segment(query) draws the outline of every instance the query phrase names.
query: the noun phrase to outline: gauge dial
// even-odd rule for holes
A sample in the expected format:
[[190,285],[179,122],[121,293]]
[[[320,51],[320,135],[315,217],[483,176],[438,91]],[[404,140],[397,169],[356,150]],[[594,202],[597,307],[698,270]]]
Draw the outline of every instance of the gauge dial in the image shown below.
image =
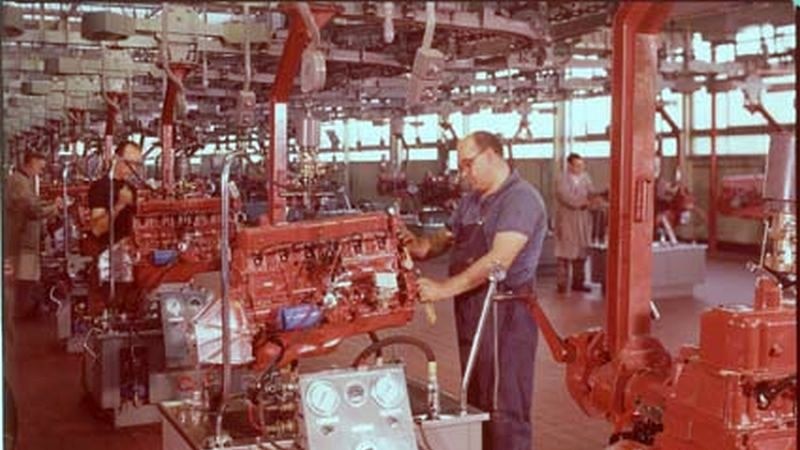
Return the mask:
[[180,300],[173,298],[168,298],[166,301],[166,309],[170,317],[177,317],[181,315],[182,311],[182,306]]
[[375,382],[372,391],[372,396],[379,405],[384,408],[393,408],[399,405],[403,397],[403,392],[401,384],[396,378],[389,375],[384,375]]
[[332,384],[326,381],[316,381],[309,386],[306,392],[306,404],[315,414],[326,417],[331,416],[336,412],[340,404],[341,400],[340,396]]
[[346,386],[345,396],[347,403],[354,407],[359,407],[366,403],[367,397],[368,399],[367,391],[363,384],[358,382],[354,382]]

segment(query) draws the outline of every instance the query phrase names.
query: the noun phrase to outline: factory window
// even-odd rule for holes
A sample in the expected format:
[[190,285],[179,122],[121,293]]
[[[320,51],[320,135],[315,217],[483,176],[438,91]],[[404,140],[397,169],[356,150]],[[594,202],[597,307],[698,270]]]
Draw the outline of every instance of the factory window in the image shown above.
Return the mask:
[[[149,150],[153,147],[158,140],[158,137],[151,137],[149,136],[144,138],[143,145],[143,151],[147,152]],[[160,154],[160,145],[159,149],[150,151],[148,155],[148,159],[154,160],[156,156]]]
[[[460,112],[456,112],[449,115],[448,120],[452,126],[458,138],[462,138],[466,134],[464,128],[464,115]],[[452,136],[448,133],[444,135],[449,138]],[[443,131],[440,127],[439,133],[443,133]]]
[[[795,103],[797,94],[793,91],[781,91],[765,92],[762,98],[762,102],[766,110],[780,123],[792,124],[796,123],[796,110]],[[791,76],[791,82],[794,83],[794,76]]]
[[320,127],[320,148],[325,149],[332,149],[333,147],[329,134],[331,131],[339,140],[339,146],[341,147],[345,145],[344,141],[345,137],[344,122],[341,120],[336,120],[322,123]]
[[389,156],[389,152],[385,150],[381,150],[377,151],[374,150],[370,151],[366,151],[350,152],[350,162],[378,162],[382,160],[388,160]]
[[[716,140],[716,150],[718,155],[762,155],[767,153],[769,144],[769,134],[755,134],[753,135],[723,136],[718,136]],[[696,155],[710,155],[710,138],[706,136],[692,138],[693,153]]]
[[[733,90],[717,96],[719,100],[722,95],[728,98],[726,102],[728,122],[724,126],[757,125],[763,125],[766,123],[763,117],[759,114],[753,114],[746,110],[744,106],[744,93],[740,90]],[[718,102],[718,108],[722,107]],[[771,113],[774,111],[768,111]]]
[[[410,117],[405,118],[404,137],[408,145],[418,145],[425,143],[435,142],[438,136],[438,115],[434,114],[428,114]],[[388,138],[388,131],[386,135]]]
[[[661,142],[662,150],[662,155],[668,157],[677,156],[677,142],[676,138],[672,137],[663,137]],[[656,147],[658,144],[656,142]],[[686,154],[686,152],[683,153]]]
[[437,148],[422,148],[420,149],[410,149],[409,156],[410,161],[437,161]]
[[593,141],[573,142],[572,145],[571,152],[575,152],[584,157],[595,158],[606,158],[610,156],[610,142],[606,139],[601,141]]
[[515,144],[513,147],[513,153],[514,159],[530,159],[539,158],[548,159],[553,157],[553,143],[545,143],[543,144]]
[[730,62],[734,60],[735,54],[735,49],[733,44],[725,44],[717,46],[716,52],[717,50],[716,59],[716,63]]
[[708,92],[705,87],[694,92],[692,97],[693,107],[693,127],[695,130],[704,129],[709,129],[711,124],[711,96]]
[[447,168],[454,171],[458,169],[458,156],[456,151],[452,150],[448,153],[448,155]]
[[520,119],[520,114],[515,112],[499,113],[495,113],[488,109],[482,111],[471,118],[471,123],[473,131],[482,130],[488,131],[500,135],[504,138],[512,138],[516,132],[519,125]]
[[319,161],[323,163],[341,162],[345,161],[344,152],[323,152],[319,154]]
[[717,150],[719,154],[728,155],[763,154],[767,153],[769,146],[769,135],[765,134],[757,135],[723,136],[717,138]]
[[[533,109],[529,116],[529,125],[534,138],[553,138],[554,126],[554,115],[549,110],[537,109]],[[553,103],[549,103],[551,109]]]
[[682,112],[683,102],[683,94],[666,89],[663,89],[660,94],[660,99],[664,102],[666,111],[678,126],[682,126],[683,110]]
[[384,139],[384,144],[388,146],[388,139],[390,131],[388,123],[376,126],[372,121],[358,120],[360,121],[355,121],[356,133],[356,142],[360,141],[363,146],[378,146]]
[[498,132],[495,125],[495,118],[496,114],[492,112],[490,108],[483,108],[479,112],[469,115],[469,128],[467,131],[470,133],[483,130],[483,131]]
[[749,26],[745,27],[736,34],[736,54],[742,55],[749,54],[757,54],[761,52],[761,27],[756,25],[757,26]]
[[795,36],[796,30],[794,24],[776,28],[774,33],[775,47],[774,51],[777,53],[783,53],[795,48]]
[[711,47],[709,42],[702,39],[701,33],[693,33],[692,46],[695,58],[699,60],[707,61],[711,61]]

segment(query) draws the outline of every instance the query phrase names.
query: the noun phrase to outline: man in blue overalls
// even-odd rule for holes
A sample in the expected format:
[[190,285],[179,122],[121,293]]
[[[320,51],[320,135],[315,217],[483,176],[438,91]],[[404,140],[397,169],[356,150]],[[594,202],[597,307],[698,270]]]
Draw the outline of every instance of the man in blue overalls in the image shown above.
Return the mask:
[[[452,244],[449,271],[450,277],[444,280],[419,279],[422,302],[433,302],[453,297],[459,350],[463,375],[488,285],[487,278],[494,265],[499,264],[508,272],[499,292],[509,292],[523,296],[534,292],[536,271],[547,227],[546,208],[539,192],[512,169],[502,156],[502,144],[493,133],[475,132],[460,141],[457,148],[460,174],[473,190],[462,198],[449,223],[450,230],[425,238],[404,234],[413,257],[420,259],[430,258],[442,253]],[[537,343],[537,328],[523,301],[506,301],[499,304],[497,323],[499,330],[499,387],[497,409],[492,410],[494,388],[493,321],[487,321],[468,394],[469,403],[491,414],[491,419],[484,427],[483,450],[530,450],[532,446],[531,408],[535,354]]]

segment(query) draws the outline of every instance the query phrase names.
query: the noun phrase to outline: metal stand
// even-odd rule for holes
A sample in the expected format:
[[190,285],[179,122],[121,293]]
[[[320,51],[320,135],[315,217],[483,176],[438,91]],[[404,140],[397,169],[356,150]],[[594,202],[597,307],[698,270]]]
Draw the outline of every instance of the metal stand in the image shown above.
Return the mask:
[[[471,347],[462,382],[460,396],[460,413],[462,416],[467,414],[467,393],[483,333],[485,328],[486,320],[492,300],[497,289],[497,285],[505,279],[506,272],[499,264],[495,264],[492,268],[488,278],[489,284],[476,331]],[[494,335],[495,350],[498,346],[497,339],[497,332],[495,327]],[[498,370],[497,354],[495,352],[495,375]],[[497,380],[497,376],[495,376],[495,397],[493,401],[496,404]]]

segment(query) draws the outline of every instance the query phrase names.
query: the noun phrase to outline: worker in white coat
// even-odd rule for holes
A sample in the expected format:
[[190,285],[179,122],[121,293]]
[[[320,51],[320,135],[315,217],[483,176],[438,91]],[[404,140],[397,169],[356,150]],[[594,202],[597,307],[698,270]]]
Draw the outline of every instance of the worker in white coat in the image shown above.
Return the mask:
[[[592,181],[585,169],[585,163],[581,156],[572,152],[567,159],[567,167],[558,182],[556,196],[555,234],[556,238],[555,255],[558,261],[557,268],[557,289],[559,293],[565,293],[569,285],[573,291],[590,292],[591,288],[585,284],[585,265],[592,232],[592,219],[589,209],[594,203],[596,197]],[[570,286],[570,268],[572,273],[572,278]]]

